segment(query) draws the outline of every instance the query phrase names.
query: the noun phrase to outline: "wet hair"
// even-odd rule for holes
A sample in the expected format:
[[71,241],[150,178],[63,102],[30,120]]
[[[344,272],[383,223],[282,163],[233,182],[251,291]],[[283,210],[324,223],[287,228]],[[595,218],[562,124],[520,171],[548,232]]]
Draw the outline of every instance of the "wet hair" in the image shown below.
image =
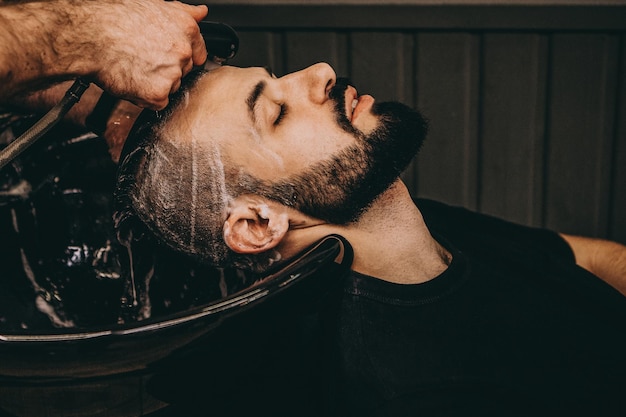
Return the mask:
[[[231,267],[258,272],[266,271],[280,256],[274,251],[252,255],[244,255],[233,252],[224,242],[223,229],[229,197],[226,188],[225,173],[219,150],[210,140],[190,136],[178,137],[184,131],[178,126],[172,126],[171,120],[187,99],[189,92],[207,72],[199,71],[187,77],[178,92],[171,98],[168,106],[162,113],[144,110],[135,124],[125,144],[121,155],[115,199],[115,220],[118,237],[121,241],[142,238],[147,234],[178,252],[183,253],[201,262],[220,267]],[[207,138],[212,133],[206,131]]]

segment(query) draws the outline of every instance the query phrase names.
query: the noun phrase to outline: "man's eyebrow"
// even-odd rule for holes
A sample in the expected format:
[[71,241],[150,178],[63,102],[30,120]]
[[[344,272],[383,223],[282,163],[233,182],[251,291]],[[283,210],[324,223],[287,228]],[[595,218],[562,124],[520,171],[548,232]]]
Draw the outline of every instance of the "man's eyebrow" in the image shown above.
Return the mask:
[[[267,84],[263,81],[259,81],[261,82],[257,83],[249,95],[246,101],[250,116],[254,124],[256,121],[255,108],[259,98],[262,94]],[[272,70],[269,66],[264,66],[263,69],[267,72],[270,77],[275,77],[275,76]]]
[[266,86],[265,81],[259,81],[254,87],[246,100],[247,105],[249,112],[249,114],[254,124],[256,121],[255,108],[259,98],[263,92]]

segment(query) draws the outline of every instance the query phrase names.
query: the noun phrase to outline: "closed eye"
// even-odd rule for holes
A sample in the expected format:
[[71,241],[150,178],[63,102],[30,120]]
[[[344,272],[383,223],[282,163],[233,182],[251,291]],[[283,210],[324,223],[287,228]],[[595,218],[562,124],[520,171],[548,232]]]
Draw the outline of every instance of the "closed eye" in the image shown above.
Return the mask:
[[274,122],[274,126],[278,126],[287,114],[287,106],[283,103],[284,104],[280,104],[280,110],[278,115]]

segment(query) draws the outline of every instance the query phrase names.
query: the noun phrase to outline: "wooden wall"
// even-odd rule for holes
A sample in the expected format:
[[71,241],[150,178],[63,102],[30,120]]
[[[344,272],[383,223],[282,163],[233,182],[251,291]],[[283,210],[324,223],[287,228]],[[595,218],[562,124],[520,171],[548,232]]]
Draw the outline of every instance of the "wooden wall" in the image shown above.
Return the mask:
[[403,175],[413,194],[460,205],[529,225],[548,227],[565,232],[612,238],[626,244],[626,4],[620,0],[603,6],[577,5],[438,5],[407,2],[401,5],[367,4],[320,5],[314,2],[292,2],[288,5],[263,5],[264,1],[240,1],[223,4],[210,3],[210,18],[230,24],[239,32],[241,43],[239,54],[231,63],[239,66],[268,65],[279,75],[322,61],[330,63],[340,75],[349,75],[361,93],[371,94],[379,100],[399,100],[418,107],[431,120],[431,131],[423,151]]

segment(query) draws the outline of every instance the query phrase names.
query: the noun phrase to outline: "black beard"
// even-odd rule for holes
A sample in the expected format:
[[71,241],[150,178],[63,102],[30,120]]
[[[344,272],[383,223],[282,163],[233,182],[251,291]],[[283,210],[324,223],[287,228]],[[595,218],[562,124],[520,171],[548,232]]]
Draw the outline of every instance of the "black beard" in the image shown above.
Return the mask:
[[380,117],[379,126],[372,132],[366,135],[354,128],[345,114],[345,91],[350,82],[339,78],[329,95],[335,102],[336,121],[341,128],[355,136],[357,143],[340,152],[333,157],[316,164],[302,173],[273,183],[266,183],[252,177],[240,178],[236,181],[247,192],[252,192],[294,208],[308,215],[336,224],[346,224],[356,221],[365,210],[397,179],[420,149],[427,132],[428,123],[420,113],[403,104],[396,102],[375,103],[372,109],[372,113]]

